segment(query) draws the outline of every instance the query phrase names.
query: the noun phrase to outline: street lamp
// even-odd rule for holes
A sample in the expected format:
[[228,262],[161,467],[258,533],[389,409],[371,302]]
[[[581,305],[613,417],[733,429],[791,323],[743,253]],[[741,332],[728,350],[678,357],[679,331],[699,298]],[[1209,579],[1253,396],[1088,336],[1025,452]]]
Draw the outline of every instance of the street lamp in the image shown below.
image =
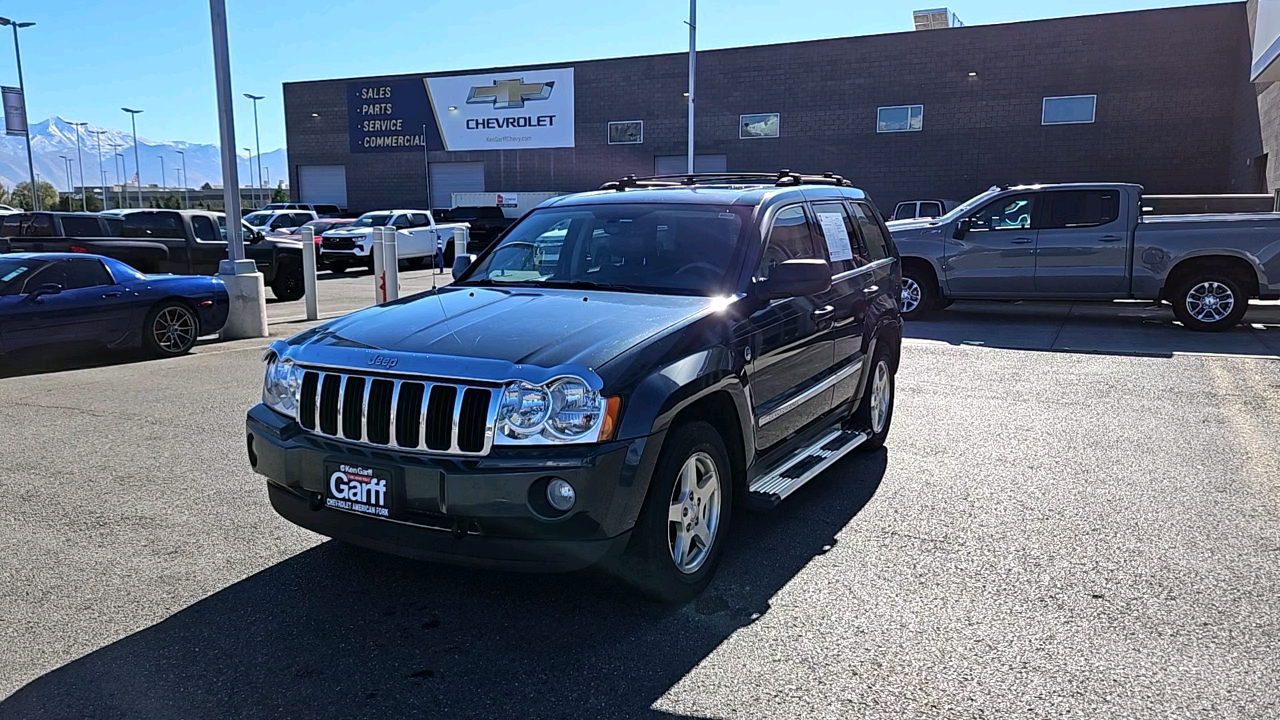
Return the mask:
[[187,173],[185,162],[185,152],[181,150],[175,150],[181,156],[182,162],[182,174],[184,194],[184,202],[186,206],[186,209],[190,209],[189,194],[189,180]]
[[258,194],[253,182],[253,153],[251,148],[241,148],[249,154],[249,161],[251,196],[251,204],[256,205],[255,209],[262,207],[258,200]]
[[38,186],[38,177],[35,173],[29,128],[27,121],[27,112],[23,74],[18,35],[18,30],[34,26],[35,22],[17,22],[4,17],[0,17],[0,26],[10,26],[13,30],[17,71],[19,82],[19,89],[22,100],[23,131],[27,141],[27,153],[31,183],[32,210],[40,210]]
[[[257,102],[266,97],[256,95],[249,93],[244,93],[244,97],[251,99],[253,104],[255,131],[255,145],[257,149],[257,161],[259,186],[264,186],[261,158],[261,151],[258,126],[258,121]],[[266,203],[259,203],[260,206]]]
[[690,0],[689,19],[687,23],[689,30],[688,89],[688,104],[687,172],[691,174],[695,173],[695,147],[694,143],[695,135],[694,124],[695,112],[696,46],[696,0]]
[[102,153],[101,136],[108,131],[99,129],[87,131],[97,138],[97,149],[99,169],[99,177],[101,181],[101,187],[103,210],[108,209],[105,174],[102,162]]
[[85,188],[87,184],[85,181],[83,169],[83,161],[81,147],[81,127],[87,126],[88,122],[70,122],[76,129],[77,153],[80,174],[80,178],[82,183],[82,210],[87,212],[87,194]]
[[117,150],[124,146],[117,144],[111,145],[115,150],[113,158],[113,165],[115,169],[117,177],[117,185],[120,187],[118,199],[118,206],[122,208],[127,208],[127,188],[123,185],[122,176],[125,160],[124,155]]
[[167,192],[167,178],[165,168],[164,158],[163,155],[156,155],[160,159],[161,169],[161,176],[162,182],[161,184],[162,192]]
[[140,164],[137,140],[136,127],[136,115],[144,111],[122,107],[121,109],[131,115],[133,142],[133,146],[135,157],[135,174],[137,178],[137,183],[139,208],[143,208],[142,190],[140,176]]
[[71,172],[71,165],[70,158],[64,155],[57,156],[64,161],[64,169],[67,175],[68,187],[68,210],[71,206],[71,199],[74,195],[73,188],[73,182]]

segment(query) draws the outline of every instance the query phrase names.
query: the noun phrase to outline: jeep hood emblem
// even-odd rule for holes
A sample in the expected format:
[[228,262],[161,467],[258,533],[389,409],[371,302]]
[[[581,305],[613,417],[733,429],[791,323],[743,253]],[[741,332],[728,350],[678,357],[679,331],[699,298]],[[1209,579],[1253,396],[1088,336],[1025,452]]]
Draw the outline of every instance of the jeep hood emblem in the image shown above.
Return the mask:
[[369,366],[391,369],[397,366],[399,362],[398,358],[388,356],[379,354],[374,354],[368,357],[367,362]]

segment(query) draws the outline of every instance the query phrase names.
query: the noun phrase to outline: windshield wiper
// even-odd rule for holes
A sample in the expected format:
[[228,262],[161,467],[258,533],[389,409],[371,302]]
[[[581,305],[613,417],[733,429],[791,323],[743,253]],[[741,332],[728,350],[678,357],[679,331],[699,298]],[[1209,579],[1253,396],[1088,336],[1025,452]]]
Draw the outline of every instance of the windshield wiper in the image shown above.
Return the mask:
[[617,291],[647,294],[657,294],[655,289],[638,287],[621,284],[604,283],[588,280],[549,280],[529,284],[533,286],[560,289],[572,289]]

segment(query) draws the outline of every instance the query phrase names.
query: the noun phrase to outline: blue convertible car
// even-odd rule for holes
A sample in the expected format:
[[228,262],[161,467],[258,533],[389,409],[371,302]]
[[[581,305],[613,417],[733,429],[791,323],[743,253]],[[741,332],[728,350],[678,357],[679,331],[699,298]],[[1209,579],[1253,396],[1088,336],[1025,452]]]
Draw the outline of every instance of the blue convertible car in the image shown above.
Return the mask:
[[156,356],[173,356],[189,352],[198,337],[220,331],[228,316],[229,298],[224,284],[218,278],[202,276],[146,275],[117,260],[90,254],[22,253],[0,255],[0,355],[49,345],[98,344],[113,348],[142,348]]

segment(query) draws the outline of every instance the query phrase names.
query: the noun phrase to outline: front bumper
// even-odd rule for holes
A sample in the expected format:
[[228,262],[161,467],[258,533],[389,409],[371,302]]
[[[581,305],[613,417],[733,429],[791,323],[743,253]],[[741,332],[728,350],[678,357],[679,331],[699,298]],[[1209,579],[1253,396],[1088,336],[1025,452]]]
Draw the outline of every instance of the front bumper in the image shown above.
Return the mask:
[[[657,437],[595,445],[553,448],[497,449],[483,459],[433,456],[358,446],[310,434],[294,422],[259,404],[249,411],[247,422],[249,457],[255,471],[267,477],[270,500],[275,510],[287,520],[320,534],[400,556],[474,566],[531,571],[571,571],[591,566],[624,549],[646,493]],[[326,507],[327,466],[338,462],[379,468],[390,474],[391,518],[383,519]],[[577,501],[570,513],[557,518],[535,509],[531,499],[551,476],[566,479],[577,490]]]

